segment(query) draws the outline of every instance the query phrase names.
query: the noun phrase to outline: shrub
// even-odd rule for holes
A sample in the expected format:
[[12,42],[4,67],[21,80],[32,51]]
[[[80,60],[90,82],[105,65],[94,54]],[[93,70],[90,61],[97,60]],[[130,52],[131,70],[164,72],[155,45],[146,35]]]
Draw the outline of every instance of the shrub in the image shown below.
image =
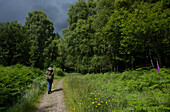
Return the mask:
[[[0,100],[1,98],[0,105],[0,111],[2,111],[6,110],[6,108],[16,103],[17,99],[19,99],[26,94],[26,90],[30,90],[32,88],[32,84],[35,83],[36,83],[36,86],[41,89],[43,88],[45,80],[44,79],[43,71],[40,70],[40,69],[28,67],[21,65],[17,64],[17,65],[6,67],[0,66]],[[44,83],[39,83],[42,82]]]
[[54,72],[57,76],[65,76],[65,74],[62,69],[58,68],[56,68],[55,67]]

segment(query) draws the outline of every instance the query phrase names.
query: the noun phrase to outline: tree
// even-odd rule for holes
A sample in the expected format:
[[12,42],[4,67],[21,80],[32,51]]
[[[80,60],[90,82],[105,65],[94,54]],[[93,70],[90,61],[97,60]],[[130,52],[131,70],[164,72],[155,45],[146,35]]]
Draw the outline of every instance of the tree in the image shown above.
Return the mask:
[[54,32],[53,22],[49,20],[45,13],[43,11],[39,10],[36,10],[28,13],[28,17],[26,17],[26,20],[25,25],[27,29],[27,31],[31,40],[31,45],[30,58],[30,62],[33,67],[45,68],[44,67],[44,65],[45,61],[49,61],[50,60],[44,60],[49,56],[48,53],[49,53],[47,49],[48,49],[49,46],[54,38],[54,35],[53,30]]
[[74,24],[75,22],[76,24],[79,19],[87,19],[88,15],[88,11],[87,7],[86,2],[82,0],[78,0],[78,2],[76,2],[73,6],[72,4],[67,14],[69,17],[68,19],[69,25],[71,27],[70,25]]
[[156,62],[157,59],[161,65],[169,66],[169,61],[168,57],[170,56],[169,49],[169,27],[169,15],[168,10],[169,2],[166,2],[166,0],[123,0],[88,0],[85,2],[80,0],[71,6],[68,12],[69,18],[68,17],[69,25],[67,29],[63,30],[64,37],[63,42],[65,46],[65,65],[67,68],[71,68],[79,72],[85,73],[90,72],[101,72],[114,71],[118,72],[127,69],[133,69],[138,67],[149,66],[151,65],[151,62]]
[[5,65],[3,66],[8,66],[13,65],[18,63],[28,65],[29,63],[29,54],[28,54],[30,50],[30,41],[26,32],[26,28],[21,25],[22,24],[17,23],[17,21],[11,21],[13,22],[0,23],[0,56],[0,64]]
[[[122,36],[124,37],[122,41],[121,42],[121,48],[124,53],[128,55],[130,61],[133,57],[133,62],[131,60],[131,64],[134,66],[142,66],[151,65],[149,60],[155,60],[153,61],[159,60],[160,65],[164,65],[168,66],[167,62],[169,62],[167,58],[169,55],[167,48],[169,49],[169,47],[167,43],[169,43],[168,34],[169,29],[168,20],[168,16],[161,1],[153,4],[143,3],[137,4],[136,8],[133,13],[129,13],[127,18],[123,21],[124,25],[122,29]],[[133,65],[133,63],[136,64],[137,65]],[[163,60],[165,59],[166,61]]]

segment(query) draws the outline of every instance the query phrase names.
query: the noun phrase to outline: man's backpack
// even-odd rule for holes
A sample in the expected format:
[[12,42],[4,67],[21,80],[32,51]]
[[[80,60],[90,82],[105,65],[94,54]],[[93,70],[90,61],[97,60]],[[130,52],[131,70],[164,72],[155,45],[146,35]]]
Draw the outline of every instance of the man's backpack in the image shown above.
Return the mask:
[[51,71],[47,71],[46,75],[47,73],[47,80],[52,80],[53,78],[53,72]]

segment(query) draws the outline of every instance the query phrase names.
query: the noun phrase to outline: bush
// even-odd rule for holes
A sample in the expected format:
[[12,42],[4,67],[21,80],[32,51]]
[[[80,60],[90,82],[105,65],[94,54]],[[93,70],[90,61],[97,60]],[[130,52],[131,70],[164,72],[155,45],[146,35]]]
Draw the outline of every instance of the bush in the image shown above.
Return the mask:
[[62,69],[58,68],[56,68],[55,67],[54,72],[57,76],[65,76],[65,74]]
[[[0,66],[0,100],[1,98],[0,105],[0,111],[2,111],[6,110],[6,108],[14,104],[19,99],[27,93],[26,90],[31,90],[32,88],[32,84],[36,83],[36,86],[41,89],[43,88],[45,82],[43,73],[40,69],[28,67],[21,65],[17,64],[17,65],[6,67]],[[40,83],[41,82],[43,83]]]

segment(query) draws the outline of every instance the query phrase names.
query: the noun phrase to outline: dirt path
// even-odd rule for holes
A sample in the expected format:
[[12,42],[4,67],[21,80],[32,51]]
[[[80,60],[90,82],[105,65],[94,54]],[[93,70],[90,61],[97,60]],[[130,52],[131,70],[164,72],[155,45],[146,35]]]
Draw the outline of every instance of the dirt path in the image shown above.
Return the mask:
[[52,92],[51,94],[47,94],[47,91],[44,95],[41,101],[39,106],[37,107],[37,111],[35,112],[67,112],[69,111],[65,110],[65,103],[64,99],[63,86],[63,79],[62,79],[58,82],[56,82],[56,80],[54,85],[53,83]]

